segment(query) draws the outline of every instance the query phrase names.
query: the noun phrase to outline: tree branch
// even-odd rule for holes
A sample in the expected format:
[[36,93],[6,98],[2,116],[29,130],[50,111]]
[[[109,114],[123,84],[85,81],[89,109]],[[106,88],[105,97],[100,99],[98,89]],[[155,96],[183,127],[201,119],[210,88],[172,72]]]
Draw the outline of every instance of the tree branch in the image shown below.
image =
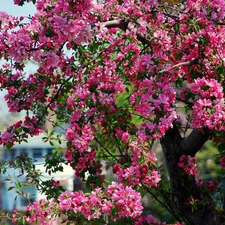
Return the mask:
[[110,21],[104,22],[103,24],[105,27],[110,29],[111,28],[119,28],[124,31],[126,31],[126,30],[128,27],[129,21],[121,20],[112,20]]
[[184,154],[192,156],[196,156],[195,155],[201,148],[208,139],[210,135],[208,130],[206,129],[204,129],[201,131],[197,129],[194,129],[188,137],[182,141],[182,146]]
[[[193,60],[185,62],[182,62],[172,66],[170,69],[179,68],[177,67],[186,66],[191,66],[198,63],[198,59],[193,59]],[[163,70],[159,71],[159,73],[169,72],[167,71],[169,70]]]
[[[126,31],[128,28],[129,20],[111,20],[113,21],[108,21],[103,23],[103,27],[104,25],[105,27],[110,29],[111,28],[119,28],[124,31]],[[143,44],[150,45],[150,41],[147,39],[142,35],[138,33],[136,33],[137,37],[137,41],[138,40]]]

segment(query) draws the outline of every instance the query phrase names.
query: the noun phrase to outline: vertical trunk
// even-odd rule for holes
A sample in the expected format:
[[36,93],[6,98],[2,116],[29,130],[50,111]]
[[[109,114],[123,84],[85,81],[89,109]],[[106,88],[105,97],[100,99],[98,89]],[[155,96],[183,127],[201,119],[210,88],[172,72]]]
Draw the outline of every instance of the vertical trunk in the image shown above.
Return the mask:
[[[161,143],[169,175],[171,184],[171,190],[174,196],[173,200],[175,204],[177,210],[179,214],[187,220],[192,225],[213,225],[220,224],[217,220],[214,210],[214,202],[206,191],[201,190],[197,185],[194,177],[188,175],[181,169],[178,166],[179,159],[181,155],[188,151],[188,149],[183,150],[183,141],[178,130],[176,126],[168,130],[165,135],[161,140]],[[199,147],[202,143],[198,143]]]

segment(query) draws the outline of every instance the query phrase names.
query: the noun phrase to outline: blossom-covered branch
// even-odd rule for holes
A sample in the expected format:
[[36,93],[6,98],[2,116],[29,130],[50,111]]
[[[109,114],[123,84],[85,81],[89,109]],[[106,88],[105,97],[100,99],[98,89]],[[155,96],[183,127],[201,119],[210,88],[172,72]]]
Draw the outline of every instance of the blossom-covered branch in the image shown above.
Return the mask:
[[[104,21],[103,26],[104,26],[110,29],[111,28],[120,28],[121,30],[126,31],[128,28],[129,30],[129,20],[113,20],[105,22]],[[137,37],[137,41],[138,40],[143,44],[150,45],[151,42],[142,35],[140,33],[136,33]]]

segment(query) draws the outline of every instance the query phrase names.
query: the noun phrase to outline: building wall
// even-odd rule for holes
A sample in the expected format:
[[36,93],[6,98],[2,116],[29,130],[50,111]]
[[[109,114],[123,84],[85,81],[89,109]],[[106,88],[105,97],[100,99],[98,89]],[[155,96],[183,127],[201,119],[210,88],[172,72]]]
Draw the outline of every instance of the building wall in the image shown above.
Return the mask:
[[[17,146],[13,149],[9,150],[0,151],[2,153],[3,159],[7,161],[10,160],[15,160],[16,156],[23,154],[27,154],[31,158],[36,159],[35,165],[36,169],[40,170],[43,174],[43,179],[48,180],[52,178],[61,182],[68,190],[73,190],[74,171],[69,165],[64,165],[64,172],[58,172],[49,176],[49,174],[45,173],[45,169],[44,165],[45,161],[43,156],[51,155],[53,147],[36,139],[34,142],[30,142]],[[8,168],[6,174],[0,174],[0,209],[3,209],[7,211],[12,211],[15,209],[20,211],[25,210],[26,206],[26,202],[24,198],[18,195],[16,192],[17,189],[14,183],[10,181],[6,181],[4,180],[10,178],[20,182],[27,182],[26,177],[26,173],[22,176],[18,176],[21,174],[19,170],[15,170],[14,168]],[[23,189],[24,192],[28,192],[35,195],[31,197],[31,201],[39,200],[46,197],[36,190],[35,186],[30,186]],[[14,187],[12,190],[8,191],[9,187]]]

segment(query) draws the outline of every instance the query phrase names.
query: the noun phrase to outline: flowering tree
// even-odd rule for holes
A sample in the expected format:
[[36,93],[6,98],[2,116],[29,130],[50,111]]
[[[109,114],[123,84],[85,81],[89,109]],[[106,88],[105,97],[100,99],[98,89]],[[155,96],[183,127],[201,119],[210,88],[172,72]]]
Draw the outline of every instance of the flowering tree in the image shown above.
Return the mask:
[[[85,193],[81,191],[75,192],[64,190],[57,181],[42,181],[31,160],[21,156],[9,165],[27,171],[27,178],[46,194],[47,198],[29,205],[26,214],[14,213],[10,218],[15,222],[34,222],[38,217],[42,224],[51,224],[56,215],[66,214],[68,224],[115,224],[119,221],[128,224],[166,224],[155,220],[151,215],[144,215],[141,200],[142,195],[149,193],[172,214],[179,224],[212,225],[225,223],[225,196],[222,190],[213,183],[206,183],[197,178],[196,155],[206,141],[210,139],[216,143],[219,149],[217,161],[221,163],[221,172],[217,179],[224,177],[225,158],[224,132],[225,128],[224,82],[225,66],[225,2],[221,0],[189,0],[185,1],[129,0],[82,1],[78,0],[32,0],[38,10],[30,19],[26,24],[23,17],[17,18],[1,12],[0,21],[0,56],[7,62],[0,68],[0,89],[9,91],[5,96],[10,112],[26,111],[26,117],[11,126],[1,134],[0,143],[10,149],[17,143],[25,142],[27,137],[38,135],[45,131],[44,124],[47,118],[56,128],[66,123],[69,127],[65,130],[66,144],[65,158],[55,154],[46,160],[46,170],[50,173],[61,169],[60,164],[65,163],[74,168],[76,176],[84,181],[89,191]],[[165,159],[164,165],[157,163],[153,146],[159,139]],[[112,170],[118,182],[108,183],[102,171],[104,161],[107,168]],[[31,74],[24,74],[25,61],[35,61],[39,66],[36,72]],[[53,132],[47,133],[46,141],[63,141],[61,137]],[[15,4],[22,6],[26,0],[14,0]],[[161,173],[162,168],[167,168],[168,177]],[[2,173],[6,164],[2,162]],[[180,112],[181,106],[184,110]]]

